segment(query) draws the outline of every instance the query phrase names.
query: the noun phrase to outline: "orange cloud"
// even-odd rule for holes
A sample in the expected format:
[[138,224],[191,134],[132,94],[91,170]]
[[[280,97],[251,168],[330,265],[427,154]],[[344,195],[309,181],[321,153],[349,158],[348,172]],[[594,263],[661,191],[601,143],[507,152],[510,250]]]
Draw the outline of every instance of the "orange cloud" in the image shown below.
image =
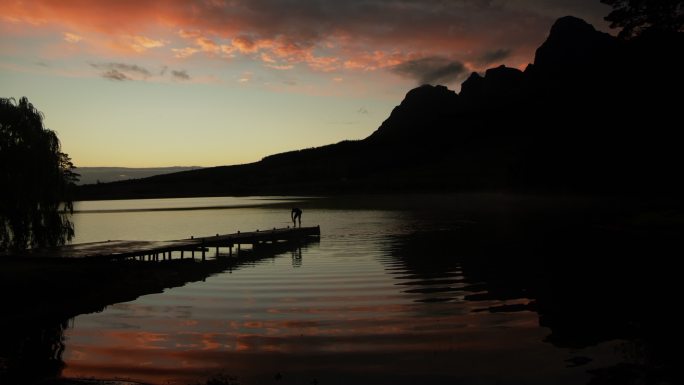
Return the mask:
[[66,32],[64,34],[64,40],[68,42],[69,43],[77,43],[84,39],[83,38],[83,37],[74,33]]
[[289,64],[281,65],[273,65],[267,64],[266,66],[273,69],[280,70],[290,70],[294,68],[294,65]]
[[191,56],[200,51],[200,49],[192,47],[187,47],[183,48],[173,48],[172,50],[174,53],[176,58],[186,58]]
[[134,26],[141,26],[149,22],[149,12],[140,12],[140,6],[142,2],[125,1],[107,2],[95,2],[83,0],[69,0],[63,1],[55,0],[27,1],[8,1],[4,6],[5,15],[19,21],[39,25],[54,24],[71,26],[80,31],[119,32],[123,30],[138,30]]
[[202,37],[198,37],[196,40],[197,45],[204,51],[207,52],[216,53],[220,51],[220,48],[218,44],[217,44],[213,41],[207,38]]
[[339,63],[339,59],[336,57],[327,56],[329,57],[319,56],[315,56],[312,54],[307,54],[305,61],[309,67],[315,70],[326,72],[334,71],[340,68]]
[[132,36],[128,37],[132,43],[130,45],[133,50],[137,52],[143,52],[148,49],[162,47],[166,44],[163,40],[158,40],[152,39],[148,37],[137,35],[139,36]]
[[384,51],[376,50],[372,52],[366,52],[350,53],[347,60],[343,63],[346,69],[369,71],[367,70],[373,70],[395,66],[409,59],[410,55],[397,52],[388,53]]
[[267,53],[262,53],[260,56],[261,60],[266,63],[276,63],[276,61]]
[[258,44],[251,39],[247,37],[243,36],[237,36],[232,39],[232,43],[235,48],[244,53],[251,53],[256,52],[259,48]]
[[43,28],[57,28],[70,31],[63,38],[71,44],[96,34],[110,43],[93,45],[97,50],[107,46],[119,53],[143,54],[152,49],[165,52],[171,57],[186,58],[199,53],[221,58],[239,54],[260,62],[269,68],[286,69],[300,63],[315,71],[371,71],[390,68],[406,61],[424,57],[444,57],[482,67],[488,62],[505,60],[513,65],[530,62],[535,48],[545,37],[549,27],[556,17],[571,13],[586,17],[593,22],[601,20],[596,0],[580,0],[561,5],[545,6],[538,1],[526,0],[498,6],[487,0],[472,0],[461,2],[427,2],[419,0],[390,0],[377,4],[361,0],[312,2],[303,0],[293,0],[284,8],[281,2],[273,0],[258,1],[124,0],[109,2],[82,0],[42,0],[28,1],[10,0],[3,3],[2,23],[24,23]]

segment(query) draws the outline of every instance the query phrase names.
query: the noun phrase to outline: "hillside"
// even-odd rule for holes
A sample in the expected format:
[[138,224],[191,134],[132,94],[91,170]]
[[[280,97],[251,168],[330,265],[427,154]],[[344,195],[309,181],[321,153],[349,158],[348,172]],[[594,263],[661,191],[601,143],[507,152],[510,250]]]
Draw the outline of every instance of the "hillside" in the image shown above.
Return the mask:
[[137,180],[82,186],[78,195],[83,199],[179,196],[263,194],[307,194],[365,192],[496,190],[545,192],[619,193],[670,193],[683,190],[678,175],[684,155],[680,148],[682,133],[680,113],[681,98],[677,97],[683,86],[682,34],[646,34],[629,41],[619,40],[574,17],[563,17],[553,25],[547,39],[537,50],[534,61],[523,71],[503,66],[487,70],[484,75],[474,73],[463,83],[460,95],[442,86],[425,85],[410,91],[379,128],[366,139],[273,155],[251,164],[210,168],[163,175]]

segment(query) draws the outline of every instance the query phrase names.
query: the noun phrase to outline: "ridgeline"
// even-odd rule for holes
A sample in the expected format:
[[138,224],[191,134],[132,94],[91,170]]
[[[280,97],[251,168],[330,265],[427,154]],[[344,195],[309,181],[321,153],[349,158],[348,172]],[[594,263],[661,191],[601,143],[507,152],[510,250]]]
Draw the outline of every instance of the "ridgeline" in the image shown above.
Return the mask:
[[366,193],[372,192],[497,191],[646,194],[681,193],[684,185],[678,177],[683,161],[680,93],[684,84],[683,33],[647,32],[631,40],[622,40],[598,31],[582,20],[569,16],[560,19],[553,25],[546,41],[537,49],[534,61],[523,71],[503,66],[487,70],[483,76],[474,72],[463,84],[459,95],[443,86],[424,85],[412,90],[375,132],[365,139],[273,155],[251,164],[217,167],[156,176],[142,179],[82,186],[78,189],[78,199],[100,199],[240,195]]

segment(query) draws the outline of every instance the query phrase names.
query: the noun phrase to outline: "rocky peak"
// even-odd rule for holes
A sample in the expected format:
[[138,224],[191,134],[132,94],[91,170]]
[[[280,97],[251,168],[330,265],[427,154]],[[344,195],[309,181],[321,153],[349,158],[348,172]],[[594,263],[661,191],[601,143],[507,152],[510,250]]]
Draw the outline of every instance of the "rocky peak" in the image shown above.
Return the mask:
[[535,70],[543,73],[574,72],[596,66],[609,57],[614,57],[619,44],[617,39],[608,34],[598,31],[594,27],[583,20],[572,16],[567,16],[559,19],[554,23],[546,40],[536,51],[534,64]]
[[395,107],[391,114],[369,138],[376,141],[401,141],[422,140],[428,132],[442,131],[445,121],[457,110],[459,97],[457,93],[441,85],[434,86],[430,85],[423,85],[409,91],[399,106]]

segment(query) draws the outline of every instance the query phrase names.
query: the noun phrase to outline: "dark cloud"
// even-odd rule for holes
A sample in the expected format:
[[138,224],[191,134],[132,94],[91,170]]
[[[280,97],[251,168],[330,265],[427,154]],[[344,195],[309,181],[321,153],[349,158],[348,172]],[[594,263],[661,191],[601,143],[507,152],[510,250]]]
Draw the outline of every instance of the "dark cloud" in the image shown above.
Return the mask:
[[[222,31],[239,36],[248,43],[260,38],[272,38],[283,35],[305,47],[336,34],[359,37],[363,40],[379,40],[385,42],[410,41],[428,43],[442,40],[448,45],[449,40],[466,38],[479,39],[485,35],[504,40],[515,40],[526,39],[538,33],[545,33],[553,19],[588,8],[594,13],[580,12],[584,15],[597,13],[606,8],[597,0],[519,0],[507,2],[496,0],[325,0],[235,0],[230,2],[199,1],[192,4],[193,16],[200,14],[198,29]],[[536,27],[529,32],[530,25]]]
[[117,81],[119,81],[132,80],[128,76],[121,72],[115,69],[111,69],[102,73],[101,76],[106,79]]
[[[146,68],[135,64],[117,63],[112,62],[110,63],[91,63],[92,67],[102,71],[99,75],[106,79],[118,81],[135,80],[142,80],[153,76],[152,72]],[[157,73],[156,71],[154,76],[164,77],[168,72],[173,79],[183,81],[190,80],[191,77],[186,70],[170,70],[168,66],[161,66],[161,70]]]
[[[532,60],[535,48],[543,41],[556,18],[588,9],[579,15],[601,22],[601,9],[606,7],[597,0],[522,0],[518,1],[482,0],[305,0],[235,0],[227,3],[203,2],[198,6],[203,14],[201,30],[224,31],[225,35],[250,36],[244,43],[256,42],[262,39],[272,40],[286,39],[291,46],[303,49],[332,42],[333,46],[339,44],[343,51],[336,54],[354,60],[361,52],[372,56],[376,51],[395,52],[406,55],[420,53],[425,56],[449,55],[462,62],[474,62],[488,50],[498,47],[510,49],[508,60],[510,65],[522,65]],[[365,69],[383,67],[388,61],[366,64]],[[446,72],[458,72],[456,62]]]
[[434,56],[404,62],[391,68],[391,71],[399,75],[417,80],[421,84],[444,84],[459,80],[466,71],[465,66],[461,62],[442,57]]
[[105,70],[116,70],[125,73],[134,73],[142,76],[147,77],[151,76],[151,72],[147,69],[143,67],[133,64],[117,63],[111,62],[113,63],[98,63],[90,64],[95,68]]
[[483,65],[485,65],[497,62],[507,58],[511,55],[512,51],[511,49],[496,49],[498,50],[488,51],[483,54],[478,58],[478,62]]
[[172,70],[171,73],[172,77],[177,80],[190,80],[191,77],[190,76],[187,72],[186,70]]
[[110,62],[111,63],[91,63],[92,67],[102,71],[101,76],[107,79],[120,81],[125,80],[133,80],[143,78],[149,78],[152,74],[148,69],[134,64],[130,64]]

